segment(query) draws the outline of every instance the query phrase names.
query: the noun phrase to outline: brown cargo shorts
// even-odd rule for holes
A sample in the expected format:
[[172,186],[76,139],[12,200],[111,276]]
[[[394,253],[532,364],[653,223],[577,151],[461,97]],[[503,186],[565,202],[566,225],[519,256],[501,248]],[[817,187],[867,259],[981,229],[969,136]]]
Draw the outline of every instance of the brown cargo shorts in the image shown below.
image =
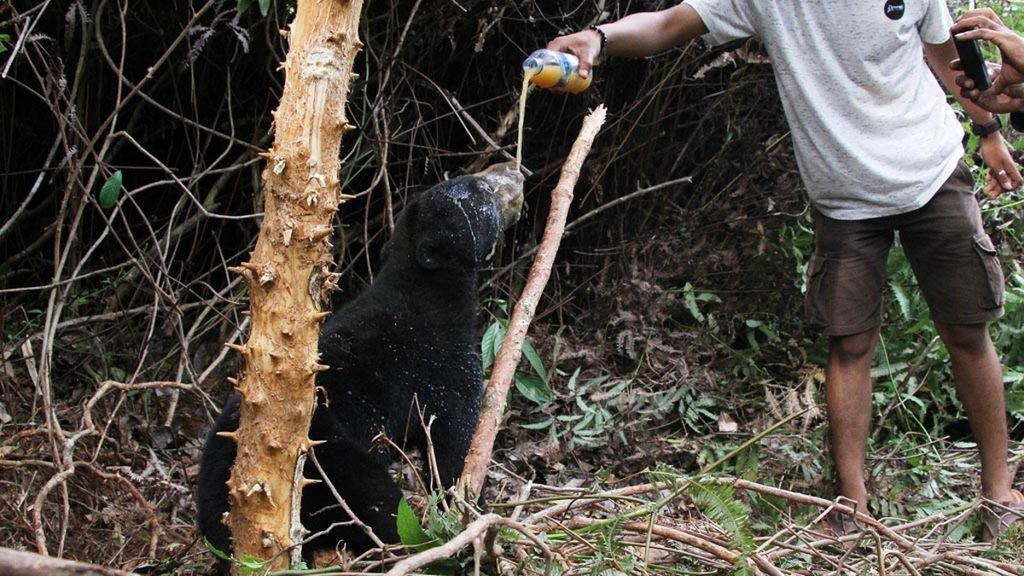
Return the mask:
[[827,335],[841,336],[855,334],[880,326],[882,322],[882,298],[886,280],[886,260],[896,232],[930,310],[931,320],[949,324],[984,324],[1001,316],[1004,299],[1004,278],[994,246],[983,229],[979,207],[973,193],[973,179],[967,166],[962,161],[947,181],[926,205],[908,213],[885,217],[850,221],[832,219],[814,210],[815,235],[814,250],[809,264],[805,311],[810,327]]

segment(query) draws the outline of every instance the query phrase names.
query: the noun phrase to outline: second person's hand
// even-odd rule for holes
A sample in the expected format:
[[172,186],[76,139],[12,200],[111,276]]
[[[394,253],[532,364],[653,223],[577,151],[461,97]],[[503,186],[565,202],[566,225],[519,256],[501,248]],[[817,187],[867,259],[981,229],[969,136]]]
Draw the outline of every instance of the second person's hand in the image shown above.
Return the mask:
[[[951,30],[957,40],[983,40],[991,42],[997,46],[1000,51],[1002,66],[993,68],[992,88],[984,92],[977,90],[972,81],[963,76],[958,76],[956,82],[961,88],[962,95],[993,112],[1008,112],[1022,110],[1020,97],[1024,95],[1024,86],[1020,86],[1024,79],[1024,38],[1004,24],[1000,17],[992,10],[987,7],[966,12],[954,25]],[[949,64],[953,70],[962,70],[962,65],[957,59]]]
[[[974,81],[964,74],[962,65],[958,59],[950,62],[950,68],[955,71],[960,72],[954,79],[960,90],[961,95],[977,104],[981,107],[993,113],[1006,113],[1024,110],[1024,84],[1008,84],[1001,91],[994,88],[982,92],[975,87]],[[998,81],[1001,76],[1001,67],[997,65],[989,65],[990,76]]]
[[989,8],[983,8],[966,12],[954,25],[951,30],[957,40],[983,40],[991,42],[997,46],[1001,53],[1003,68],[1001,75],[1005,84],[1014,84],[1024,82],[1024,37],[1005,25],[999,16]]

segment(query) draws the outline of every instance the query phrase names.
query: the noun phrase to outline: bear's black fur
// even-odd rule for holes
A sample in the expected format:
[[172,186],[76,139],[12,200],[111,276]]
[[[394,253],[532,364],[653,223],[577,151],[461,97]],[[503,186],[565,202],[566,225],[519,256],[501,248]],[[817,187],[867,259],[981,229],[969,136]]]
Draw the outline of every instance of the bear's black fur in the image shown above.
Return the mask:
[[[504,229],[516,219],[522,203],[522,176],[500,164],[480,174],[446,181],[414,198],[401,213],[384,254],[383,264],[370,288],[334,313],[323,325],[319,345],[323,363],[331,367],[317,377],[317,385],[321,388],[310,428],[310,439],[326,441],[312,449],[326,476],[355,513],[383,542],[398,542],[395,515],[402,494],[386,469],[396,454],[371,450],[372,439],[383,431],[397,444],[426,450],[426,441],[413,398],[428,418],[436,417],[430,432],[439,475],[445,487],[451,486],[461,473],[463,462],[476,425],[482,388],[481,363],[477,338],[477,274]],[[197,504],[200,533],[219,550],[230,551],[229,531],[221,520],[229,505],[226,485],[235,456],[235,443],[215,433],[237,429],[239,398],[230,398],[206,439],[198,479]],[[301,501],[302,523],[313,534],[349,520],[324,482],[306,487]],[[372,547],[369,538],[358,528],[343,525],[306,544],[305,551],[343,545],[358,553]],[[306,464],[305,477],[322,477],[310,461]]]

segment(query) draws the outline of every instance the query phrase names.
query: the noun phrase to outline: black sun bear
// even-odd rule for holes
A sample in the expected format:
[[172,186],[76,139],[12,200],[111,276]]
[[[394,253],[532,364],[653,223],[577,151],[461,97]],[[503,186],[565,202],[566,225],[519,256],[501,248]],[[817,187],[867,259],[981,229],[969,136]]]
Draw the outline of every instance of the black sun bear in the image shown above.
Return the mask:
[[[386,470],[397,454],[372,450],[373,439],[382,431],[398,444],[426,451],[426,436],[419,422],[418,405],[427,419],[434,417],[431,436],[439,476],[446,489],[457,480],[476,425],[483,384],[477,329],[477,275],[504,230],[517,220],[522,204],[522,174],[503,163],[477,174],[448,180],[416,196],[400,213],[392,237],[384,248],[383,263],[370,287],[336,312],[323,325],[319,345],[322,361],[331,368],[317,377],[318,399],[310,429],[310,439],[326,441],[312,450],[325,475],[356,515],[385,543],[398,542],[395,516],[402,493]],[[235,443],[216,434],[237,429],[239,399],[235,395],[227,403],[207,437],[198,474],[197,504],[199,531],[217,550],[231,551],[230,534],[222,519],[229,507],[227,483],[235,456]],[[352,524],[325,482],[305,487],[301,502],[301,520],[311,535],[336,527],[305,544],[305,552],[343,546],[358,553],[373,547],[368,536]],[[305,469],[306,478],[322,478],[308,460]]]

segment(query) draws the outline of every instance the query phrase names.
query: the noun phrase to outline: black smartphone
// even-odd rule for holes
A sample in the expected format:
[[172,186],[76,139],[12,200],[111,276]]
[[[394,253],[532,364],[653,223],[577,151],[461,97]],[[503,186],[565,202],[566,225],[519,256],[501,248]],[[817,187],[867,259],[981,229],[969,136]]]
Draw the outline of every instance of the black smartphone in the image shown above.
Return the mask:
[[989,74],[987,65],[981,52],[979,44],[977,40],[958,40],[954,39],[956,47],[962,67],[967,77],[973,81],[976,89],[983,91],[987,90],[991,85],[991,80]]

